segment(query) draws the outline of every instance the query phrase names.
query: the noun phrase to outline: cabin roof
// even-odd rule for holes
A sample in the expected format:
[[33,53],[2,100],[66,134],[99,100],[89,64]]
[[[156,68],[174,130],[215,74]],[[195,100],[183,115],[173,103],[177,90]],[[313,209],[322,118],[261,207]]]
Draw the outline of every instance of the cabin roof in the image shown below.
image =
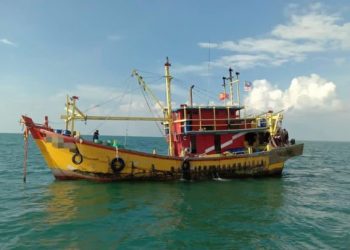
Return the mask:
[[182,110],[186,108],[186,110],[199,110],[199,107],[202,110],[213,110],[214,108],[215,107],[216,110],[228,110],[226,109],[235,110],[239,110],[244,109],[244,106],[189,106],[185,105],[181,105],[181,107],[176,109],[173,109],[174,112]]
[[192,135],[201,134],[236,134],[244,132],[246,133],[255,132],[253,133],[267,131],[268,128],[267,127],[263,127],[261,128],[254,128],[238,129],[220,130],[204,130],[192,131],[188,131],[182,134],[190,134],[188,135],[194,134]]

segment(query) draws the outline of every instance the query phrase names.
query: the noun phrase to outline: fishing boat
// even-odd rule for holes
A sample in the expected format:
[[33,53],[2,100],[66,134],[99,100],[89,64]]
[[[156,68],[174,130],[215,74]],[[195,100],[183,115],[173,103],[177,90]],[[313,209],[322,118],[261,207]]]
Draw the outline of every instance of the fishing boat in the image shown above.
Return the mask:
[[[270,111],[250,116],[243,115],[244,106],[239,104],[239,73],[230,69],[229,76],[223,78],[224,92],[219,95],[225,100],[223,105],[204,106],[192,104],[192,86],[190,90],[191,96],[189,103],[180,105],[178,108],[172,109],[170,64],[167,58],[165,65],[165,75],[166,107],[158,100],[138,72],[134,70],[133,73],[142,89],[154,98],[163,111],[163,117],[137,117],[103,116],[89,115],[81,111],[77,104],[78,96],[67,97],[66,106],[66,113],[60,117],[65,120],[65,129],[55,129],[50,126],[47,115],[43,124],[36,123],[28,116],[22,116],[22,121],[25,126],[25,138],[30,132],[46,162],[57,180],[85,179],[105,182],[127,180],[185,180],[222,179],[269,176],[280,176],[287,160],[292,157],[301,155],[303,151],[303,143],[296,144],[294,139],[289,140],[288,132],[282,127],[283,113]],[[168,147],[168,155],[162,155],[152,152],[141,152],[126,148],[114,143],[101,143],[101,141],[84,139],[75,128],[75,121],[104,120],[119,121],[123,120],[144,121],[160,121],[163,125]],[[236,92],[238,103],[234,101],[234,92]],[[226,94],[226,85],[230,87]]]

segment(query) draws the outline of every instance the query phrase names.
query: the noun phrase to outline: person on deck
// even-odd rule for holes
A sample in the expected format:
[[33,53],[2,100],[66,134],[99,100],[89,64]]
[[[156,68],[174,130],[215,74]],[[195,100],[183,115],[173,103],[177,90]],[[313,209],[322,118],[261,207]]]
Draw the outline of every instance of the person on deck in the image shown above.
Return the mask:
[[100,139],[99,138],[99,130],[96,130],[93,135],[93,141]]

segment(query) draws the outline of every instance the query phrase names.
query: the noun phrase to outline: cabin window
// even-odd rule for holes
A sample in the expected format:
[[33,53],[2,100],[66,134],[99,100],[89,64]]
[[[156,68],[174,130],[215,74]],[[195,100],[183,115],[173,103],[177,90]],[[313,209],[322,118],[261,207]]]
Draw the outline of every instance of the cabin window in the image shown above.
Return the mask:
[[214,140],[215,152],[217,153],[221,153],[221,136],[219,135],[214,135]]
[[248,133],[245,136],[245,140],[248,144],[249,146],[253,146],[256,141],[257,137],[257,134],[252,132]]
[[196,136],[191,136],[190,143],[191,141],[191,148],[190,146],[191,150],[191,153],[195,154],[196,152],[197,154],[196,143]]

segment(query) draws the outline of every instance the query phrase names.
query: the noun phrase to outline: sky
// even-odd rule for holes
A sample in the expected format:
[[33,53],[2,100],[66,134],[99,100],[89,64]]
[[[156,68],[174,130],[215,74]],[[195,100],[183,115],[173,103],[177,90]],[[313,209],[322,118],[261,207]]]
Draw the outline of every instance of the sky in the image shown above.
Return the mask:
[[[37,122],[43,122],[44,116],[48,115],[52,127],[63,128],[64,122],[59,118],[64,112],[66,94],[79,96],[78,106],[88,114],[115,115],[152,116],[160,111],[151,100],[147,104],[135,78],[131,77],[132,70],[137,69],[159,100],[165,102],[164,66],[165,58],[169,57],[171,64],[173,103],[175,107],[188,102],[190,85],[194,85],[193,99],[196,105],[220,105],[219,94],[222,90],[222,76],[228,76],[228,67],[240,72],[241,88],[241,104],[246,107],[246,114],[271,110],[284,110],[284,126],[288,129],[290,137],[298,140],[349,141],[350,107],[350,2],[346,0],[322,1],[286,1],[278,0],[212,1],[168,0],[90,1],[0,0],[0,133],[21,133],[19,121],[22,114],[30,116]],[[97,128],[101,134],[149,136],[161,136],[160,131],[154,122],[128,122],[89,121],[77,125],[82,134],[90,134]],[[249,80],[253,86],[251,92],[244,92],[242,84]]]

